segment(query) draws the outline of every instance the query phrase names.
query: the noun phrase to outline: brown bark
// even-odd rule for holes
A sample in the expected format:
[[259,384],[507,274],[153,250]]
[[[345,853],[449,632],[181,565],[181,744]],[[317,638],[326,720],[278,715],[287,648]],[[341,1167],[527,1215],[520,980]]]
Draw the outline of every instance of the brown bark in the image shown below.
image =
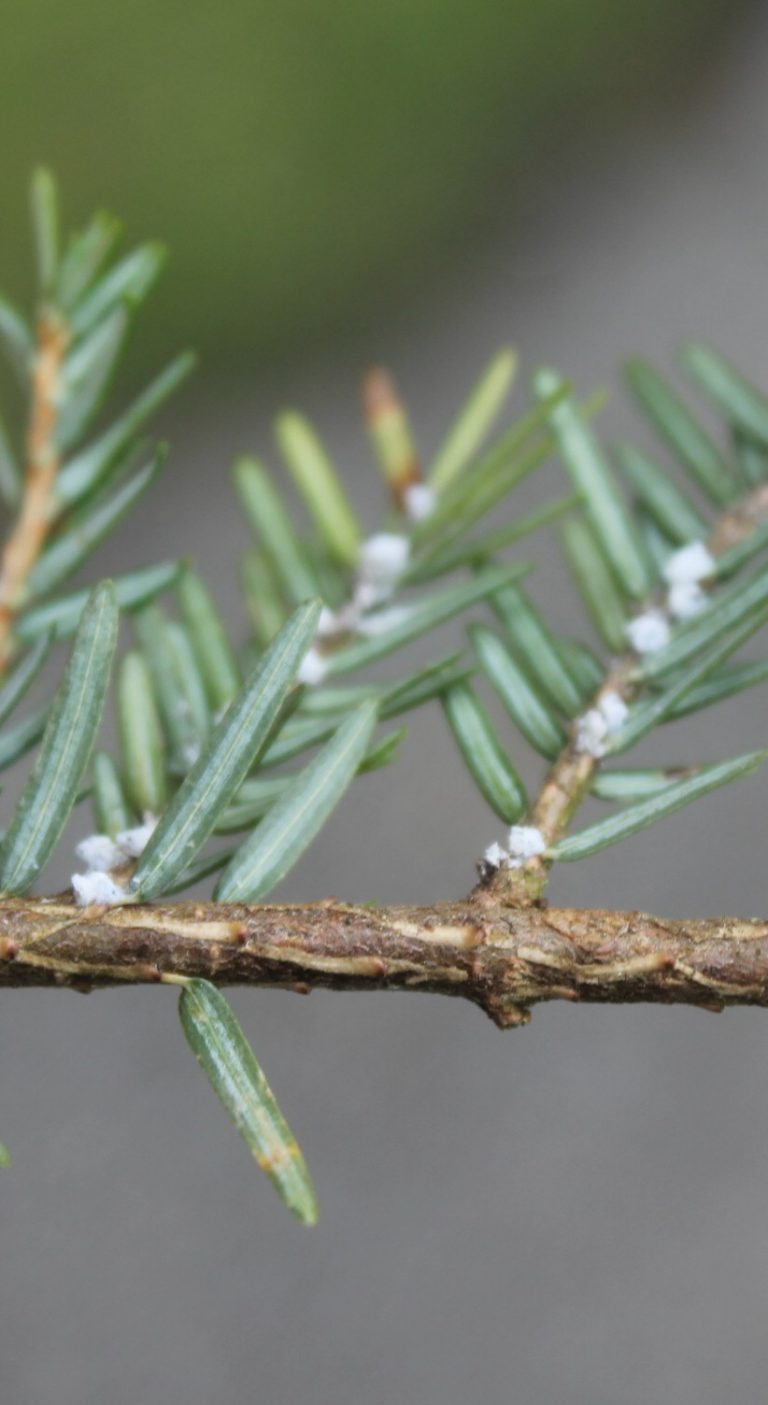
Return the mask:
[[284,987],[304,994],[317,987],[350,990],[416,990],[463,997],[479,1005],[502,1029],[528,1022],[531,1006],[546,1000],[681,1003],[718,1011],[729,1004],[768,1006],[768,923],[753,919],[667,920],[645,914],[533,907],[506,910],[483,894],[464,903],[380,909],[327,902],[298,907],[180,903],[168,905],[78,909],[65,900],[6,899],[0,905],[0,986],[66,986],[85,991],[98,987],[198,977],[224,984]]
[[42,550],[51,525],[51,495],[60,463],[55,441],[57,412],[57,398],[62,362],[68,339],[66,329],[53,312],[44,309],[39,318],[37,349],[33,364],[26,467],[21,506],[13,529],[4,546],[0,563],[0,675],[6,669],[12,651],[12,628],[14,617],[23,601],[26,581]]

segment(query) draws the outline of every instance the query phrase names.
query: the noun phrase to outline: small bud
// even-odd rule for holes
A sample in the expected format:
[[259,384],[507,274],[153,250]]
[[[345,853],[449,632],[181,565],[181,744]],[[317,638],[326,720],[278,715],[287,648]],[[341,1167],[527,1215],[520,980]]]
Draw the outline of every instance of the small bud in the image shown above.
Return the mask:
[[396,502],[403,506],[405,492],[409,485],[419,481],[421,475],[406,413],[392,378],[383,368],[375,367],[366,376],[363,389],[364,409],[369,429],[380,464]]

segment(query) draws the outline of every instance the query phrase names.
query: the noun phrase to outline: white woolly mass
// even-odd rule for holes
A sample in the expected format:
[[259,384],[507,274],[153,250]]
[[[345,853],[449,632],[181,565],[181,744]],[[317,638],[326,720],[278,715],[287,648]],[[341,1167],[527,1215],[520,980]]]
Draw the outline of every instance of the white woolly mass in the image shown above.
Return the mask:
[[628,707],[617,691],[610,689],[602,693],[598,701],[598,707],[607,725],[609,734],[616,731],[624,724],[628,715]]
[[484,853],[484,863],[495,869],[504,868],[515,869],[520,868],[528,859],[544,853],[546,849],[545,841],[539,829],[533,826],[517,825],[511,828],[508,833],[509,850],[495,842],[488,846]]
[[596,759],[603,758],[606,750],[604,743],[610,734],[619,730],[628,715],[627,705],[616,691],[609,689],[598,698],[596,707],[591,709],[576,721],[574,744],[577,752],[590,755]]
[[715,560],[706,545],[701,540],[689,544],[672,553],[664,564],[662,573],[667,582],[671,585],[697,583],[708,578],[714,574],[716,567]]
[[320,614],[315,635],[319,638],[324,638],[332,636],[340,632],[340,616],[341,612],[338,613],[323,605]]
[[146,812],[142,825],[117,833],[116,842],[124,859],[135,859],[140,857],[158,823],[158,818]]
[[300,683],[310,686],[316,686],[323,681],[327,673],[328,666],[327,661],[313,644],[306,653],[298,671],[297,678]]
[[360,582],[386,590],[391,590],[408,565],[410,550],[410,543],[407,537],[391,533],[379,533],[367,539],[361,546],[358,564],[358,574]]
[[709,597],[699,584],[693,581],[681,581],[672,585],[668,593],[667,604],[670,614],[677,620],[687,620],[700,613],[708,607]]
[[119,833],[114,840],[110,836],[102,834],[91,835],[80,841],[75,848],[76,858],[86,865],[87,875],[75,875],[79,880],[91,874],[108,874],[110,870],[140,856],[158,822],[155,816],[146,813],[142,825]]
[[[320,640],[332,639],[355,632],[358,626],[359,617],[364,605],[356,591],[355,597],[344,605],[336,612],[324,606],[321,611],[315,637]],[[369,603],[373,604],[378,597],[374,596]]]
[[[352,598],[336,612],[325,606],[321,611],[316,632],[316,640],[331,639],[351,633],[370,635],[385,632],[404,617],[402,609],[380,612],[368,617],[367,612],[389,600],[400,577],[408,564],[410,545],[408,538],[393,533],[379,533],[362,544],[358,564],[358,576]],[[306,655],[298,675],[299,681],[311,685],[322,682],[327,670],[327,662],[314,645]]]
[[626,626],[626,633],[631,647],[639,654],[653,653],[666,645],[670,637],[670,625],[666,616],[660,609],[652,609],[628,622]]
[[433,490],[425,483],[413,483],[406,488],[403,498],[403,503],[406,515],[410,521],[417,522],[424,520],[430,516],[436,507],[436,496]]
[[116,867],[124,861],[124,855],[120,846],[107,835],[95,834],[84,839],[77,844],[75,850],[75,857],[85,865],[88,872],[95,872],[106,873],[112,868]]
[[509,850],[508,867],[513,868],[520,867],[528,859],[543,854],[546,850],[546,844],[540,831],[536,826],[515,825],[510,828],[507,838]]
[[509,858],[508,852],[498,843],[494,842],[484,851],[484,859],[487,864],[496,869],[500,868],[505,861]]
[[381,588],[364,581],[358,581],[355,587],[353,599],[349,608],[355,615],[356,620],[360,613],[370,609],[380,603],[392,593],[392,586],[383,592]]
[[605,755],[605,748],[604,743],[609,731],[609,724],[601,711],[594,707],[577,719],[574,743],[576,751],[581,754],[587,754],[598,760]]
[[125,890],[110,877],[107,872],[93,871],[83,874],[74,874],[71,878],[71,885],[77,906],[84,907],[94,904],[116,905],[124,902],[128,895]]

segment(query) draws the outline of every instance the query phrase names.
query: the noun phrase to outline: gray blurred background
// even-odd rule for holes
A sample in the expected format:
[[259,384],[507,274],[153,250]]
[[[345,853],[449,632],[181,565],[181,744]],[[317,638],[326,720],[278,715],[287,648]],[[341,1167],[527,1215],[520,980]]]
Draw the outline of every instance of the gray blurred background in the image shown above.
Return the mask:
[[[761,1011],[710,1016],[677,1009],[542,1008],[528,1030],[500,1034],[475,1009],[431,997],[235,992],[234,1004],[302,1142],[321,1193],[322,1223],[311,1233],[292,1223],[228,1126],[183,1044],[170,991],[75,994],[0,992],[0,1131],[15,1155],[0,1188],[0,1399],[7,1405],[232,1405],[248,1399],[278,1405],[320,1402],[523,1405],[751,1405],[764,1397],[768,1305],[768,1036]],[[675,50],[686,101],[669,101],[669,69],[625,121],[594,110],[570,136],[542,135],[538,173],[513,224],[491,213],[455,228],[436,291],[419,294],[410,278],[351,329],[328,322],[314,354],[297,345],[291,370],[277,357],[219,378],[215,331],[204,333],[213,365],[182,398],[168,427],[174,447],[170,476],[98,563],[115,571],[183,548],[203,566],[234,626],[242,627],[232,563],[246,533],[226,484],[229,458],[244,447],[270,451],[269,417],[288,400],[308,410],[333,446],[357,504],[374,524],[381,499],[357,415],[359,369],[375,355],[397,369],[425,454],[434,448],[460,396],[497,344],[515,342],[528,368],[544,357],[575,376],[582,389],[615,381],[617,359],[634,350],[669,360],[688,335],[708,338],[767,383],[768,310],[765,155],[768,138],[768,14],[755,7],[736,15],[698,62],[696,35]],[[461,895],[472,883],[474,857],[500,830],[467,783],[436,709],[415,718],[402,764],[361,781],[279,896],[419,901]],[[757,777],[554,879],[552,899],[686,914],[765,913],[765,778]],[[658,759],[719,757],[766,742],[765,693],[756,692],[708,718],[666,729],[645,752]],[[583,627],[551,544],[540,540],[537,594],[559,630]],[[605,424],[634,428],[632,413],[615,393]],[[498,140],[496,178],[500,206],[510,177]],[[522,497],[538,502],[552,475]]]

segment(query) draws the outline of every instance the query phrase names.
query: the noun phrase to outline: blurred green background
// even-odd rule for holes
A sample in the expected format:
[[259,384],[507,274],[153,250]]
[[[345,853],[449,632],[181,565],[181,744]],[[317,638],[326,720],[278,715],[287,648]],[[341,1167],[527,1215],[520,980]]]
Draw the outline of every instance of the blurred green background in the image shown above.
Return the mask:
[[192,341],[204,351],[209,370],[272,364],[316,350],[356,329],[384,302],[409,300],[434,288],[497,220],[514,216],[548,137],[575,139],[610,123],[640,99],[652,110],[687,87],[715,45],[720,21],[735,8],[725,0],[624,0],[352,0],[232,0],[216,5],[196,0],[4,0],[0,134],[5,201],[0,224],[3,287],[15,290],[28,274],[26,227],[19,208],[31,166],[46,161],[58,174],[73,224],[100,202],[124,217],[131,237],[160,236],[174,255],[153,315],[154,336],[164,344]]

